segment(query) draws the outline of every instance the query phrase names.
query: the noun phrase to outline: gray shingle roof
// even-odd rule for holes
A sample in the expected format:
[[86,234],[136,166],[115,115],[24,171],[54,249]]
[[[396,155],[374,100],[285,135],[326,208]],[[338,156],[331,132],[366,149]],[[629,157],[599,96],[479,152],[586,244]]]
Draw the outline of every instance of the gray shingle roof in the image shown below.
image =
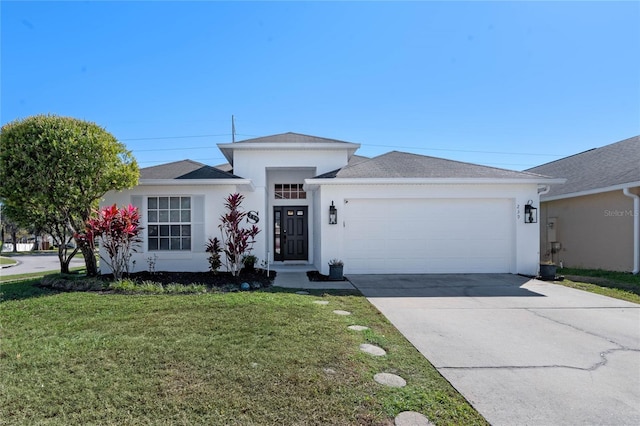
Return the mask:
[[290,132],[263,137],[254,138],[235,142],[236,144],[249,143],[337,143],[350,143],[344,141],[308,135]]
[[444,159],[396,151],[394,151],[366,160],[352,163],[341,169],[318,176],[316,178],[468,178],[511,179],[528,179],[546,177],[533,173],[521,172]]
[[542,197],[545,198],[601,189],[623,184],[640,181],[640,136],[636,136],[612,144],[590,150],[558,160],[529,169],[526,171],[567,179],[565,184],[553,186],[548,194]]
[[201,163],[186,159],[170,163],[144,168],[140,170],[140,179],[239,179],[241,178],[232,174]]

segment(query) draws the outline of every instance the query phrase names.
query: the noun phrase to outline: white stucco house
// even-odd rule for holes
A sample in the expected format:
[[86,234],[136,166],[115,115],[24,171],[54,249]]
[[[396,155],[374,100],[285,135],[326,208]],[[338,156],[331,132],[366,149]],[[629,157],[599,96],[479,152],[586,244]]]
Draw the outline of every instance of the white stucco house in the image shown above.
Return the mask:
[[360,144],[293,133],[286,133],[217,145],[230,164],[216,168],[188,160],[184,160],[142,169],[138,186],[130,190],[106,193],[103,205],[132,203],[140,208],[144,226],[142,247],[134,255],[137,270],[146,269],[147,259],[156,256],[156,270],[179,271],[207,271],[208,265],[205,244],[209,237],[220,237],[219,220],[224,211],[223,199],[231,193],[240,192],[246,196],[243,206],[261,229],[252,254],[272,264],[301,263],[328,275],[328,260],[335,258],[344,260],[344,273],[514,273],[533,275],[537,273],[539,261],[539,226],[533,221],[539,205],[539,193],[563,181],[532,173],[514,171],[395,151],[371,158],[354,155]]

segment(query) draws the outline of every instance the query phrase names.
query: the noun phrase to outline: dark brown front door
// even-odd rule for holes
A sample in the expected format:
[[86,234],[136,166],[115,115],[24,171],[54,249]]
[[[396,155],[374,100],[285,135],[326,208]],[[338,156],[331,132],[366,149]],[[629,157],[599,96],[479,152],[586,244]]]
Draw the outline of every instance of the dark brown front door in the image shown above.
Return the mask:
[[307,218],[308,210],[307,206],[279,206],[274,208],[274,260],[280,261],[291,260],[308,260],[308,220]]

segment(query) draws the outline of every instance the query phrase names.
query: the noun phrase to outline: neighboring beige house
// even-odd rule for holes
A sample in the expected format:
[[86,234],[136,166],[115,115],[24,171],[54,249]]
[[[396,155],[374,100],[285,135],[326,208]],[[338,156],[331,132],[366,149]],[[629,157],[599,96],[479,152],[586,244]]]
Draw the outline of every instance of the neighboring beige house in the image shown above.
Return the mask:
[[594,149],[526,170],[529,172],[568,179],[565,184],[552,186],[548,192],[541,193],[540,223],[541,251],[542,260],[551,260],[566,267],[598,269],[639,273],[640,266],[640,135],[615,143]]

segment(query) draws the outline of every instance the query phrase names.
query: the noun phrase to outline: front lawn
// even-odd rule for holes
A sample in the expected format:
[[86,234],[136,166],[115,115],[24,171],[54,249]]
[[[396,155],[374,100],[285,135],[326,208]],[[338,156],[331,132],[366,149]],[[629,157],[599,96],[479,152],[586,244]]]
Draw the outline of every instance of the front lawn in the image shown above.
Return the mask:
[[[31,286],[29,282],[3,284],[0,360],[2,424],[92,424],[111,425],[134,424],[316,425],[391,425],[397,413],[407,410],[422,412],[436,424],[487,424],[484,420],[438,373],[363,297],[353,294],[300,295],[283,290],[191,295],[130,295],[95,293],[59,293]],[[403,388],[389,388],[373,382],[373,375],[380,372],[396,373],[409,383]],[[359,344],[367,342],[382,346],[389,354],[378,359],[358,350]],[[347,330],[350,324],[368,325],[372,330],[358,332]],[[339,308],[353,313],[342,317],[331,312]],[[321,299],[330,302],[325,306],[312,303]]]
[[558,283],[566,286],[596,293],[640,304],[640,275],[634,275],[630,273],[598,270],[564,268],[558,270],[558,274],[563,275],[566,279]]
[[[22,274],[6,275],[0,275],[0,284],[3,283],[22,281],[29,279],[39,279],[45,275],[55,273],[55,271],[40,271],[42,272],[26,273]],[[74,274],[82,274],[86,273],[84,267],[74,267],[69,270]]]

